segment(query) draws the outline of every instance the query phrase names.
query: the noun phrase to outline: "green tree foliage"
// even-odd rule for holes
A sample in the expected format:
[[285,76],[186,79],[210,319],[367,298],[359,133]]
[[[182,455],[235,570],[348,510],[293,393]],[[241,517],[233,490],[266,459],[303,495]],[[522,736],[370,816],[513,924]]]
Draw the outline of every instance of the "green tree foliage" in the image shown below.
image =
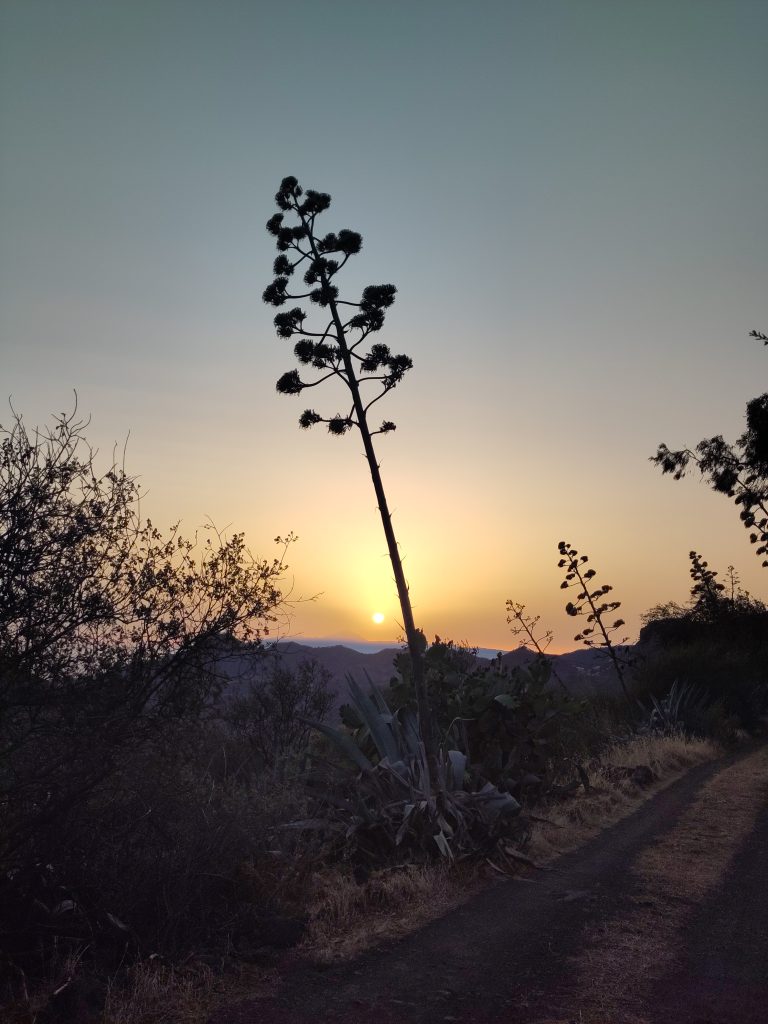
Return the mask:
[[[277,382],[278,393],[298,396],[334,378],[346,389],[348,406],[328,416],[307,407],[298,420],[303,429],[323,422],[331,434],[342,435],[354,427],[359,431],[377,499],[403,617],[403,623],[412,661],[421,731],[430,762],[436,757],[429,708],[425,694],[419,635],[414,620],[409,593],[372,438],[395,430],[395,423],[384,419],[376,430],[367,422],[372,407],[398,385],[413,363],[407,355],[394,355],[386,345],[371,339],[384,325],[386,311],[393,303],[397,289],[392,284],[368,285],[357,302],[340,298],[337,277],[350,258],[360,253],[363,241],[359,233],[348,229],[322,234],[316,227],[317,218],[330,208],[331,196],[310,189],[305,192],[294,177],[285,177],[275,197],[278,210],[267,222],[267,230],[275,237],[278,254],[273,267],[275,278],[263,293],[264,302],[280,308],[290,302],[308,302],[319,310],[315,323],[300,304],[277,314],[274,319],[278,337],[294,341],[294,353],[305,375],[295,369],[285,372]],[[293,285],[291,281],[299,270],[303,284]]]
[[[479,779],[490,782],[520,799],[531,793],[541,794],[551,779],[551,770],[562,740],[578,709],[577,703],[551,686],[551,662],[539,656],[530,666],[508,671],[499,658],[488,663],[477,660],[477,650],[436,637],[424,655],[428,695],[443,742],[457,745],[468,754],[470,764]],[[400,675],[392,680],[389,691],[391,703],[400,708],[412,706],[414,700],[409,657],[401,655],[395,660]]]
[[561,556],[557,566],[565,571],[565,577],[560,589],[577,589],[575,600],[566,602],[565,612],[572,617],[585,616],[587,625],[573,638],[577,642],[582,642],[586,646],[603,651],[610,660],[625,697],[630,700],[626,682],[626,662],[616,645],[626,643],[627,637],[617,642],[613,636],[625,623],[623,619],[617,617],[611,625],[604,619],[620,608],[622,602],[604,599],[614,588],[606,584],[596,586],[593,582],[597,571],[586,567],[588,556],[581,554],[567,542],[560,541],[557,549]]
[[[676,480],[682,479],[694,466],[712,489],[731,498],[740,510],[739,514],[764,568],[768,566],[768,392],[748,402],[746,409],[746,431],[731,445],[720,434],[700,441],[693,449],[687,448],[672,450],[662,442],[651,461]],[[768,335],[753,330],[750,336],[768,345]]]

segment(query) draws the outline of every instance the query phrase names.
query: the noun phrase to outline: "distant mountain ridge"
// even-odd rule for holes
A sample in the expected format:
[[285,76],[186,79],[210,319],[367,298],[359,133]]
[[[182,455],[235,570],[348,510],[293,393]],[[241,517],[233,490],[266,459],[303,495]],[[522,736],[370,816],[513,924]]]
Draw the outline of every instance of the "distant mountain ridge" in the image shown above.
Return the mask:
[[[385,647],[369,654],[341,644],[317,646],[295,641],[280,641],[254,653],[246,651],[231,653],[220,664],[220,669],[228,680],[227,693],[232,696],[256,681],[277,662],[293,671],[304,661],[314,661],[330,673],[329,687],[333,693],[336,708],[346,701],[349,675],[362,684],[369,682],[378,687],[386,686],[395,674],[394,659],[403,647]],[[610,693],[617,690],[617,684],[612,668],[605,655],[599,651],[584,649],[558,655],[549,656],[557,673],[573,695],[579,697],[597,693]],[[509,669],[523,667],[535,659],[536,654],[523,646],[502,654],[501,663]],[[479,656],[475,659],[479,666],[488,665],[492,659]]]

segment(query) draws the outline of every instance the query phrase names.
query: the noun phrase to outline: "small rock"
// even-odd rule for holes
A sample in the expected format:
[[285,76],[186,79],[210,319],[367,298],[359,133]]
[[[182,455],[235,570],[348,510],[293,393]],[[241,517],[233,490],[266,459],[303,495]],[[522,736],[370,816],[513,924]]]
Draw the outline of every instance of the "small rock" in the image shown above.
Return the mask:
[[256,907],[243,905],[232,929],[232,939],[235,950],[251,950],[262,947],[284,950],[294,947],[301,939],[308,921],[307,917],[291,917],[261,912]]
[[73,978],[57,989],[37,1017],[38,1024],[100,1024],[106,999],[106,985],[98,979],[86,973]]
[[369,880],[371,876],[371,871],[366,865],[356,865],[353,870],[353,878],[357,885],[365,885]]
[[649,786],[656,780],[656,776],[652,769],[646,765],[638,765],[633,769],[630,777],[632,782],[636,785],[642,788]]

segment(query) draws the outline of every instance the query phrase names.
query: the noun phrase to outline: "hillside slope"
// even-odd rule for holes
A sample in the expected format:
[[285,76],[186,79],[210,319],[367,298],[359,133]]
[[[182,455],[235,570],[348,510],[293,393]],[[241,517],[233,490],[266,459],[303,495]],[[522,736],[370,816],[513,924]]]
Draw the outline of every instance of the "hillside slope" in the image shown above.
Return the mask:
[[[272,646],[254,651],[244,647],[238,648],[219,662],[219,671],[226,677],[226,694],[234,695],[248,687],[252,681],[257,681],[277,663],[293,671],[304,661],[314,661],[330,673],[330,688],[334,696],[334,707],[338,708],[347,698],[347,680],[350,676],[363,685],[369,682],[378,687],[386,686],[395,674],[394,659],[400,648],[386,648],[373,653],[362,653],[344,645],[312,646],[292,641],[281,641]],[[553,655],[551,659],[560,677],[576,697],[597,693],[609,693],[616,690],[616,680],[604,656],[595,651],[582,650],[560,655]],[[521,647],[502,655],[502,664],[510,670],[530,664],[536,656],[526,648]],[[491,660],[477,656],[477,665],[488,666]]]

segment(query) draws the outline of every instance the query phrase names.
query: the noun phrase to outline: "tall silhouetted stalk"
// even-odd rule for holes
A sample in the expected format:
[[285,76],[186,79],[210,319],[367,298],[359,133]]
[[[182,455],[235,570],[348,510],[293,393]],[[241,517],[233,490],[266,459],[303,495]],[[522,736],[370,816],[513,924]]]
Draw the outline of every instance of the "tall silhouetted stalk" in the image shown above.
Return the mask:
[[[365,287],[360,302],[341,300],[333,280],[350,257],[360,252],[363,238],[357,233],[347,229],[321,237],[315,233],[315,218],[330,207],[330,195],[309,190],[305,194],[294,177],[285,177],[275,198],[280,211],[266,224],[280,253],[274,264],[275,279],[264,292],[264,301],[279,307],[289,300],[308,299],[327,311],[328,318],[322,330],[309,330],[304,326],[308,315],[298,306],[274,317],[278,335],[285,338],[300,336],[293,350],[300,363],[321,372],[319,379],[303,381],[296,369],[285,374],[277,381],[277,390],[284,394],[298,394],[336,376],[348,389],[352,403],[348,413],[325,418],[312,409],[305,410],[299,421],[303,429],[324,422],[332,434],[340,435],[355,426],[360,432],[381,518],[403,618],[403,625],[410,654],[420,729],[430,767],[434,775],[435,747],[423,669],[421,633],[416,628],[407,584],[373,442],[374,435],[393,431],[396,424],[385,420],[377,430],[371,430],[367,418],[371,406],[395,387],[413,363],[406,355],[392,355],[387,346],[376,342],[365,354],[358,351],[368,335],[379,331],[385,319],[384,310],[393,303],[396,289],[392,284]],[[287,292],[292,274],[304,264],[304,282],[311,290],[297,295]],[[345,321],[340,310],[342,306],[354,307],[358,311]],[[283,224],[286,212],[294,215],[298,222],[292,228]],[[373,383],[376,392],[371,396],[363,394],[363,389]]]

